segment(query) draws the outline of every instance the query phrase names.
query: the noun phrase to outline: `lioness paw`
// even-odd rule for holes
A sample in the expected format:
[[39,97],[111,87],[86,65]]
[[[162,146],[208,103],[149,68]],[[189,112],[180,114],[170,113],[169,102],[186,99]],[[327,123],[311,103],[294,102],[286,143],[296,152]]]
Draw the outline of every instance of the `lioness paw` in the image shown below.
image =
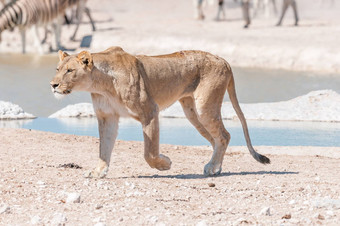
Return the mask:
[[87,171],[84,173],[84,177],[87,178],[104,178],[106,176],[108,172],[108,168],[106,168],[104,169],[100,171],[99,171],[96,169],[91,171]]
[[161,171],[168,170],[171,168],[171,163],[172,165],[171,159],[166,156],[161,154],[160,153],[159,158],[157,162],[156,168]]
[[204,170],[204,175],[207,176],[216,176],[220,174],[222,169],[221,166],[217,165],[217,166],[210,163],[209,163],[205,165]]

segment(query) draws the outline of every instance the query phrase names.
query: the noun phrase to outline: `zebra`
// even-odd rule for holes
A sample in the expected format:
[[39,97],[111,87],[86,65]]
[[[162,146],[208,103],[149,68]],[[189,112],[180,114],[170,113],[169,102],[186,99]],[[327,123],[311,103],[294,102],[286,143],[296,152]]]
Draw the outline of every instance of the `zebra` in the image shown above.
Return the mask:
[[[25,53],[26,51],[26,38],[25,33],[26,29],[32,26],[36,26],[35,38],[36,43],[40,43],[37,30],[37,26],[46,26],[52,23],[55,35],[55,39],[57,48],[60,49],[61,47],[60,42],[61,26],[63,17],[65,13],[65,10],[71,7],[76,6],[82,9],[86,8],[85,5],[87,0],[13,0],[3,8],[0,12],[0,42],[1,40],[1,32],[5,30],[11,30],[18,27],[21,34],[22,42],[22,52]],[[73,36],[74,38],[75,36],[81,21],[78,18],[76,30]],[[94,28],[94,24],[92,20],[91,22]],[[83,13],[79,13],[80,16]],[[53,23],[52,22],[56,21],[56,23]]]
[[222,12],[223,18],[224,20],[226,17],[224,9],[224,0],[218,0],[218,10],[216,18],[216,21],[219,21],[220,19],[220,15]]
[[281,15],[279,20],[277,24],[275,25],[277,26],[281,26],[282,22],[282,21],[289,6],[292,6],[294,12],[295,22],[295,26],[298,26],[299,17],[298,16],[297,5],[295,0],[283,0],[283,5]]

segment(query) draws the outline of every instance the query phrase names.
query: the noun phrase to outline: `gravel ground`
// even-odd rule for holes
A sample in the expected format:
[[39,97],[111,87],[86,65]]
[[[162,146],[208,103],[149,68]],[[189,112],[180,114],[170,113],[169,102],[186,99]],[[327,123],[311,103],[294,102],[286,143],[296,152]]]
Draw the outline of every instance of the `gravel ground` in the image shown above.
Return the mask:
[[96,165],[98,153],[98,139],[93,137],[58,134],[20,129],[0,129],[0,225],[26,225],[30,224],[47,225],[173,225],[230,225],[249,224],[272,225],[338,225],[340,220],[340,148],[298,147],[256,147],[259,151],[271,158],[273,164],[265,166],[258,163],[246,152],[245,147],[232,147],[228,149],[223,165],[223,170],[220,176],[207,178],[202,175],[203,168],[211,156],[210,147],[193,147],[166,145],[161,145],[162,152],[170,157],[173,163],[171,170],[162,172],[149,168],[143,158],[143,142],[117,141],[113,154],[109,173],[106,179],[85,179],[82,174]]

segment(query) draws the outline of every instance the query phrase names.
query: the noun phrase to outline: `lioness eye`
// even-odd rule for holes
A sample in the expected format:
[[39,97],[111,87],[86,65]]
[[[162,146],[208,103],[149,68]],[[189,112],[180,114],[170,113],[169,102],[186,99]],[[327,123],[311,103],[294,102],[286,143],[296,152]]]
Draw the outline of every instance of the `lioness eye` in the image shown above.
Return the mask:
[[67,69],[67,73],[69,73],[73,71],[73,69]]
[[56,72],[59,72],[59,68],[56,68]]

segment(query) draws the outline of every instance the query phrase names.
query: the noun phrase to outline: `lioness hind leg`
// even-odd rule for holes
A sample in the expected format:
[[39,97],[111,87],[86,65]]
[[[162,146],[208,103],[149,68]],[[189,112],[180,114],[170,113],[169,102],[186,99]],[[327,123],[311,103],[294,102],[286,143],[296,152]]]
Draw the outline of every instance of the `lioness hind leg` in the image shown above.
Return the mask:
[[204,175],[208,176],[212,176],[220,174],[222,168],[222,164],[225,152],[229,143],[230,139],[230,135],[224,127],[221,116],[220,109],[221,104],[219,104],[218,100],[213,100],[208,98],[204,101],[197,103],[197,109],[199,114],[198,117],[199,120],[212,137],[214,140],[213,150],[213,154],[211,159],[208,164],[205,165],[204,170]]
[[200,122],[198,118],[197,112],[196,108],[195,103],[192,97],[185,97],[179,100],[179,101],[181,104],[184,112],[187,118],[191,123],[199,132],[200,134],[210,142],[213,147],[214,145],[214,140],[213,138]]
[[205,118],[201,119],[203,123],[209,132],[211,133],[214,138],[215,144],[213,147],[214,151],[211,159],[208,164],[205,165],[204,170],[204,175],[209,176],[219,175],[222,169],[222,164],[225,153],[230,140],[230,135],[224,127],[224,126],[220,117],[220,119],[213,119],[215,118],[208,119],[203,119]]

